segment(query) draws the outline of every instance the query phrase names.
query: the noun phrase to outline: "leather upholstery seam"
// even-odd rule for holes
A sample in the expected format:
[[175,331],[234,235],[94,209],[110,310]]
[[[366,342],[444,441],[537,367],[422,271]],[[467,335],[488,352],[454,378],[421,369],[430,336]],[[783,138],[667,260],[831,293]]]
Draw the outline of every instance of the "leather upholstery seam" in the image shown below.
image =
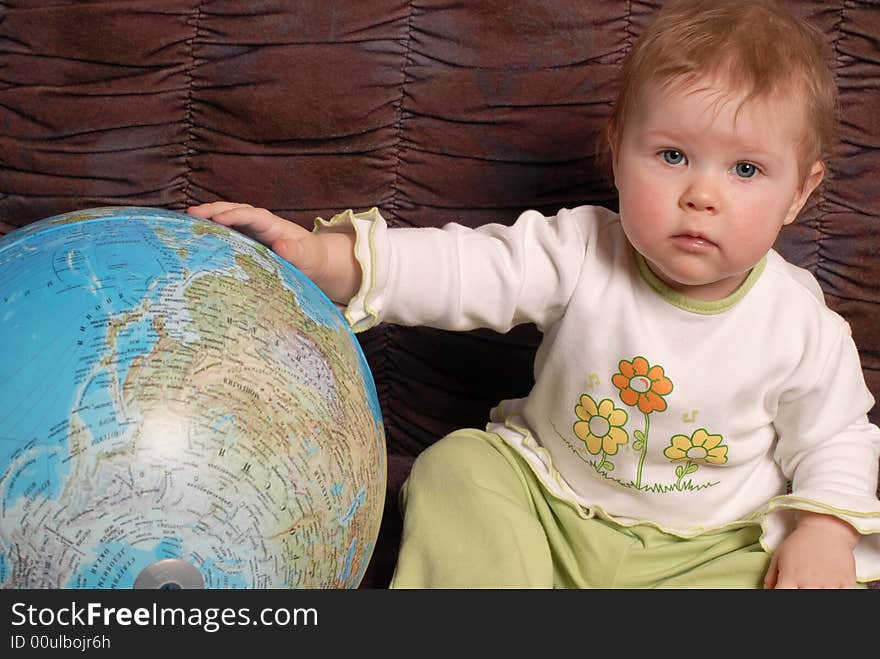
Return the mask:
[[190,159],[194,152],[193,144],[195,140],[193,119],[194,73],[196,66],[196,58],[195,53],[199,36],[204,0],[200,0],[192,15],[193,34],[189,41],[189,62],[186,70],[187,84],[185,103],[184,129],[185,133],[184,152],[184,171],[182,197],[185,206],[192,205],[196,201],[191,196],[191,171]]
[[414,11],[413,2],[409,1],[406,25],[406,31],[404,39],[404,48],[402,72],[402,79],[400,85],[400,93],[398,103],[398,114],[396,123],[395,156],[394,174],[391,186],[392,194],[388,204],[390,212],[389,226],[397,225],[397,203],[399,192],[402,141],[403,137],[404,107],[406,96],[406,87],[409,81],[408,72],[411,63],[410,59],[412,36],[412,19]]
[[633,1],[629,0],[627,7],[626,22],[624,28],[626,35],[626,51],[624,54],[624,58],[632,48],[633,44],[633,20],[632,16],[633,12]]
[[[829,175],[819,188],[816,203],[816,229],[814,238],[816,246],[816,263],[814,275],[818,275],[819,271],[827,259],[824,255],[823,244],[827,236],[826,228],[827,196],[828,186],[833,182],[836,166],[836,156],[839,155],[842,138],[842,134],[834,146],[837,153],[832,152],[826,165]],[[839,73],[842,66],[842,59],[840,45],[842,38],[842,27],[847,20],[845,13],[847,8],[847,0],[843,0],[837,13],[837,18],[832,29],[831,52],[834,65],[833,72],[835,83],[838,87],[838,104],[839,102],[840,87],[838,83]]]

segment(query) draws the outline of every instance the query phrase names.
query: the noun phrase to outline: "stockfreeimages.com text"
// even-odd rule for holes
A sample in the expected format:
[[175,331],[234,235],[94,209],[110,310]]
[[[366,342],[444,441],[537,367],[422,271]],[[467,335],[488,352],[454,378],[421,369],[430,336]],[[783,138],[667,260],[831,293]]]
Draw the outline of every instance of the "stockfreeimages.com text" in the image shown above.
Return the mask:
[[253,616],[250,608],[226,608],[214,607],[202,609],[194,607],[166,607],[153,603],[151,607],[130,608],[126,607],[104,607],[100,602],[92,602],[82,605],[74,601],[69,606],[53,607],[38,607],[22,602],[12,604],[12,626],[27,625],[41,627],[56,625],[63,626],[101,626],[105,628],[137,626],[168,627],[198,627],[207,632],[215,632],[223,627],[244,626],[293,626],[318,627],[318,611],[313,608],[263,608]]

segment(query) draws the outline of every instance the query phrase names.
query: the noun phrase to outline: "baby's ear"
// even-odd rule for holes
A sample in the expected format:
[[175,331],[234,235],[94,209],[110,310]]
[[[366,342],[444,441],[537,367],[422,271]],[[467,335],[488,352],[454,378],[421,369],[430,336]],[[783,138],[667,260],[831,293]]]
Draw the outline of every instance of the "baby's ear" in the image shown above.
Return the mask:
[[791,206],[783,224],[791,224],[795,220],[811,194],[819,185],[823,179],[826,171],[826,167],[823,161],[817,160],[813,164]]

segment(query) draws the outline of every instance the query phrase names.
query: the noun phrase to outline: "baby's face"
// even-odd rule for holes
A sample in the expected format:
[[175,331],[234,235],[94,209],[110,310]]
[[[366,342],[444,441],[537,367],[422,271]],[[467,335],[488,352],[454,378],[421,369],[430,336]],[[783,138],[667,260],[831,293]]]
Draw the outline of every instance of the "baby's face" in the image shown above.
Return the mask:
[[814,163],[804,184],[798,169],[799,143],[807,128],[805,105],[792,95],[741,102],[745,96],[707,79],[690,84],[652,85],[642,92],[639,106],[624,127],[614,161],[615,182],[619,192],[621,222],[628,239],[644,258],[655,275],[676,291],[695,299],[718,300],[733,293],[774,243],[782,226],[792,222],[825,171],[821,162]]

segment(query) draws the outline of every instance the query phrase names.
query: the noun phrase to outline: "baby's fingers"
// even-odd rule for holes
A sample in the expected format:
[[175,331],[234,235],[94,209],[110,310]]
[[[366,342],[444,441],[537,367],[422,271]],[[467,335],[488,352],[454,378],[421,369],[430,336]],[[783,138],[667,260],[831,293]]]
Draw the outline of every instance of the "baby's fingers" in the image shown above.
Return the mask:
[[205,203],[187,208],[187,213],[203,219],[213,219],[213,217],[225,211],[231,210],[235,208],[246,207],[252,208],[252,206],[245,204],[223,201],[217,201],[215,202]]
[[297,239],[303,234],[308,232],[297,224],[275,215],[266,209],[256,208],[247,204],[239,204],[227,202],[214,202],[190,209],[191,214],[208,219],[224,226],[235,228],[268,246],[281,239]]
[[272,227],[274,221],[282,222],[286,221],[273,215],[268,211],[245,204],[226,202],[215,202],[188,209],[191,214],[215,222],[224,226],[237,228],[249,233],[262,232]]

